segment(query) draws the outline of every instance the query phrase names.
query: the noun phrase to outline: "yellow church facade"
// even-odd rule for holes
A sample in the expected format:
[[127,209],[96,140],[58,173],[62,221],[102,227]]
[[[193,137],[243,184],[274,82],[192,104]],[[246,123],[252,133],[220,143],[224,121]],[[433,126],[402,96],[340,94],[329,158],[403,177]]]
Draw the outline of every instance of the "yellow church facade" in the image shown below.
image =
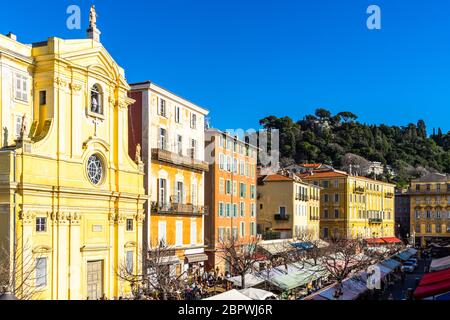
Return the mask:
[[90,39],[66,40],[52,37],[43,42],[27,45],[18,42],[14,35],[0,36],[0,119],[2,127],[0,159],[0,263],[9,269],[9,287],[18,298],[45,299],[98,299],[103,296],[109,299],[130,295],[130,286],[117,275],[124,269],[134,273],[139,271],[141,262],[145,195],[143,164],[130,158],[128,154],[128,108],[134,101],[126,96],[129,88],[123,71],[100,43],[96,26],[91,24]]

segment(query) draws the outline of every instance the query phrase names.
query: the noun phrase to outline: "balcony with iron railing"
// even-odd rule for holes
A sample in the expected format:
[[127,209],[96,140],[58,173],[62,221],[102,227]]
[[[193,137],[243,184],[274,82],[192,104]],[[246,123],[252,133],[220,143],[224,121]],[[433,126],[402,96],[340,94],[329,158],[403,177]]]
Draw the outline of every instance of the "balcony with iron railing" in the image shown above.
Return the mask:
[[369,219],[369,223],[374,224],[379,224],[383,223],[383,219],[381,218],[369,218],[368,221]]
[[286,214],[281,214],[277,213],[279,214],[274,214],[274,220],[277,221],[289,221],[290,217],[290,215]]
[[207,172],[209,169],[208,163],[197,159],[195,159],[195,151],[191,148],[188,152],[187,156],[181,154],[181,152],[176,153],[169,151],[167,145],[159,143],[157,148],[152,148],[151,153],[152,160],[163,162],[193,170]]
[[172,202],[174,203],[164,203],[153,201],[151,204],[151,209],[152,213],[156,214],[169,215],[187,215],[200,216],[209,214],[209,208],[206,206],[201,206],[190,204]]
[[365,188],[360,186],[356,186],[354,189],[354,193],[358,193],[361,194],[365,192]]
[[385,197],[388,198],[393,198],[394,197],[394,193],[390,192],[386,192],[388,193],[385,193]]
[[296,194],[295,196],[295,200],[302,201],[308,201],[309,199],[310,198],[306,195],[302,194]]

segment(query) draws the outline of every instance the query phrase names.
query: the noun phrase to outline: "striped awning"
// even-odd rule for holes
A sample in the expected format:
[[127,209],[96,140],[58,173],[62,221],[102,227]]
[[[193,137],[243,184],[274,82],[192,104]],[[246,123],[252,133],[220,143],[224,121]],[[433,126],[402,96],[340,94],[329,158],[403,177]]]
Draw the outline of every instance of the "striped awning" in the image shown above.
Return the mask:
[[204,253],[199,253],[197,254],[189,254],[185,256],[187,263],[193,263],[202,262],[208,260],[208,256]]

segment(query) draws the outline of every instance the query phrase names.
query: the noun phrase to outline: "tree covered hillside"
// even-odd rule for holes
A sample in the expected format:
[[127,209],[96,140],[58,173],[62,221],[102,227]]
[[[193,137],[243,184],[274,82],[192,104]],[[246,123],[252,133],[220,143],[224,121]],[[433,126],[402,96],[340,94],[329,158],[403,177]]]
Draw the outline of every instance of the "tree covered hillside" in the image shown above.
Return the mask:
[[325,109],[317,109],[314,115],[307,115],[301,120],[295,121],[289,117],[278,118],[272,115],[260,120],[260,124],[266,129],[278,129],[280,134],[280,151],[282,164],[310,162],[320,162],[332,165],[336,168],[341,168],[345,154],[355,154],[371,161],[378,161],[386,165],[390,165],[395,171],[396,175],[392,176],[386,171],[382,178],[388,181],[394,182],[401,186],[407,184],[410,179],[418,176],[427,171],[437,171],[450,173],[450,132],[444,135],[440,129],[428,137],[424,120],[419,120],[416,125],[411,123],[405,126],[369,125],[358,122],[357,115],[350,112],[341,112],[335,115]]

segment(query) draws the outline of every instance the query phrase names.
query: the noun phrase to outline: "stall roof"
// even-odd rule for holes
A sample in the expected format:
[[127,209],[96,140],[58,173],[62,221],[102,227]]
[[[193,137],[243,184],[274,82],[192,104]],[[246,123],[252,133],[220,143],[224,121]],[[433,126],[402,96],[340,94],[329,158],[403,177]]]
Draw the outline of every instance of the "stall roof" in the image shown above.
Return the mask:
[[202,299],[205,300],[252,300],[252,299],[235,289],[233,289],[231,290],[208,298]]
[[[258,276],[253,274],[246,274],[245,277],[245,287],[248,288],[253,287],[265,282],[264,278]],[[236,286],[240,288],[242,288],[242,277],[240,276],[233,276],[235,277],[228,278],[227,281],[231,282]]]
[[276,300],[277,296],[276,295],[269,291],[264,290],[255,288],[246,288],[248,289],[243,289],[238,291],[240,292],[253,300],[265,300],[269,298],[275,298]]
[[388,259],[386,260],[381,262],[381,264],[387,267],[392,270],[393,270],[401,266],[401,263],[393,259]]
[[444,270],[426,274],[423,277],[414,293],[414,297],[417,299],[422,299],[439,295],[445,294],[450,291],[450,269]]
[[396,257],[404,261],[408,260],[413,254],[407,250],[404,251],[399,253],[393,256]]
[[295,242],[291,243],[292,246],[298,249],[308,250],[313,248],[315,246],[310,242]]
[[430,270],[431,271],[438,271],[448,269],[450,268],[450,256],[448,256],[443,258],[437,259],[433,259],[431,263]]
[[381,238],[384,242],[389,243],[401,243],[403,242],[399,239],[395,237],[383,237],[385,238]]
[[322,297],[328,300],[354,300],[358,298],[362,294],[368,290],[368,289],[365,283],[359,280],[354,278],[343,280],[342,285],[342,290],[343,294],[337,299],[333,296],[336,290],[337,286],[336,284],[318,293]]
[[279,276],[269,280],[270,283],[284,290],[291,290],[307,284],[312,281],[318,278],[315,277],[315,276],[308,272],[303,272],[301,273],[296,273]]
[[364,240],[369,244],[384,244],[385,242],[380,238],[368,238]]

